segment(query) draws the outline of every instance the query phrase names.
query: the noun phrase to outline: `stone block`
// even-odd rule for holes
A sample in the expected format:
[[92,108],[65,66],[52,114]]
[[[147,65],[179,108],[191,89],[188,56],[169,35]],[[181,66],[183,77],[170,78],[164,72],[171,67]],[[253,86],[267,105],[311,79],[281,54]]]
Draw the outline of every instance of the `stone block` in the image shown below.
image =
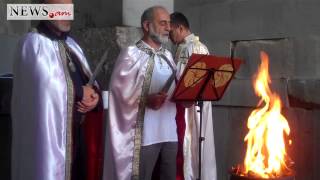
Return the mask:
[[75,29],[90,28],[101,28],[113,26],[117,26],[122,25],[123,4],[122,0],[113,1],[109,0],[89,0],[91,1],[83,0],[76,0],[78,1],[73,1],[74,5],[74,9],[75,17],[73,23],[73,28]]
[[289,102],[291,107],[297,107],[311,109],[315,108],[319,109],[320,107],[320,99],[319,94],[320,84],[320,80],[316,79],[297,79],[295,80],[288,80],[288,88]]
[[92,70],[94,70],[104,52],[109,48],[108,58],[102,69],[100,74],[98,75],[97,79],[103,90],[108,90],[109,82],[113,68],[115,62],[119,54],[121,49],[129,45],[132,45],[139,40],[142,36],[140,28],[130,27],[110,27],[108,28],[90,28],[75,30],[72,33],[75,37],[84,51],[87,57]]
[[13,0],[15,1],[9,0],[1,0],[0,3],[0,34],[13,35],[21,35],[29,31],[31,26],[31,21],[19,20],[12,20],[8,21],[7,18],[7,12],[6,7],[7,9],[7,4],[26,4],[30,3],[35,0]]
[[260,51],[264,51],[268,54],[269,58],[269,73],[272,79],[276,79],[283,78],[287,78],[291,76],[294,68],[293,60],[292,43],[289,39],[272,39],[268,40],[258,40],[242,41],[234,42],[234,56],[242,59],[244,62],[239,71],[236,75],[236,77],[241,78],[249,78],[253,77],[256,73],[261,62],[260,55]]
[[147,0],[136,0],[133,4],[133,1],[131,0],[123,0],[123,25],[129,26],[140,27],[140,22],[141,16],[143,12],[145,9],[155,5],[160,5],[166,8],[170,14],[171,13],[173,12],[173,6],[174,2],[171,0],[151,0],[153,1]]
[[201,39],[201,36],[200,39],[205,44],[206,44],[210,52],[210,54],[216,55],[217,56],[230,57],[230,48],[231,44],[230,41],[209,41],[206,39]]
[[0,69],[0,74],[11,73],[12,71],[13,62],[15,57],[16,50],[17,48],[18,42],[21,36],[19,35],[14,35],[0,34],[0,55],[1,53],[0,62],[1,62]]
[[231,13],[232,19],[231,18],[232,26],[234,31],[233,34],[236,39],[241,40],[238,38],[245,39],[261,39],[268,38],[283,37],[285,33],[285,29],[284,8],[286,6],[285,1],[271,0],[263,2],[250,0],[248,1],[236,1],[230,4],[231,9]]
[[[258,101],[259,103],[260,98],[255,94],[253,86],[253,81],[250,79],[233,79],[230,84],[221,100],[212,102],[215,105],[225,106],[250,107],[257,107]],[[278,94],[281,99],[283,107],[287,107],[289,106],[287,95],[287,83],[285,79],[274,79],[270,85],[270,87],[271,91]]]
[[301,38],[302,37],[279,39],[260,40],[238,41],[234,42],[234,55],[244,60],[245,62],[240,69],[236,76],[236,77],[241,78],[248,78],[253,76],[256,72],[258,67],[261,62],[260,57],[260,51],[265,51],[269,56],[269,71],[272,78],[290,78],[296,79],[307,78],[309,79],[320,78],[320,73],[318,70],[320,67],[320,63],[314,59],[320,59],[320,36],[308,36]]
[[130,27],[116,27],[116,31],[117,43],[120,48],[124,48],[135,43],[136,42],[141,39],[142,35],[143,37],[142,30],[140,28]]
[[219,4],[212,3],[208,3],[197,9],[200,13],[199,17],[193,17],[195,20],[195,18],[199,18],[200,22],[200,35],[205,39],[213,42],[221,40],[232,39],[235,30],[233,28],[232,20],[231,9],[230,5],[225,3]]
[[315,35],[319,35],[320,24],[318,22],[318,18],[320,14],[319,10],[320,2],[316,0],[294,0],[296,1],[287,0],[286,3],[286,8],[288,9],[285,14],[285,17],[286,21],[284,22],[287,26],[287,33],[291,35],[292,36],[303,36],[312,34]]
[[[181,7],[182,6],[175,6],[175,11],[182,12],[187,18],[189,22],[190,27],[193,33],[200,36],[201,39],[200,40],[202,39],[200,32],[201,32],[202,25],[200,20],[201,18],[201,9],[198,4],[197,5],[191,6],[185,6],[185,5]],[[207,36],[206,38],[208,38]]]
[[311,36],[292,38],[293,43],[293,47],[292,49],[293,57],[291,62],[294,66],[292,67],[294,67],[291,78],[294,79],[319,79],[320,77],[320,61],[317,60],[320,58],[320,36],[318,35],[316,36]]

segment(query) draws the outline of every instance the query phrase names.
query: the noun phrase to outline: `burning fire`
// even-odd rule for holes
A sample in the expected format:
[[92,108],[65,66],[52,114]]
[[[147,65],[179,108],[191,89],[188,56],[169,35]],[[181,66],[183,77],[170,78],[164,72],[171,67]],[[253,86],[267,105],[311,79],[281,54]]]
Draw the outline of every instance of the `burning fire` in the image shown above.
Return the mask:
[[286,163],[289,158],[286,153],[284,134],[289,135],[290,129],[287,120],[281,113],[281,101],[278,95],[270,91],[269,85],[271,81],[268,71],[269,64],[268,63],[268,56],[265,52],[261,52],[260,54],[262,62],[259,68],[257,76],[254,82],[255,92],[261,99],[258,106],[265,104],[262,108],[255,109],[249,116],[247,126],[249,131],[245,138],[247,145],[246,155],[244,165],[245,175],[251,174],[263,178],[273,178],[282,176],[291,171]]

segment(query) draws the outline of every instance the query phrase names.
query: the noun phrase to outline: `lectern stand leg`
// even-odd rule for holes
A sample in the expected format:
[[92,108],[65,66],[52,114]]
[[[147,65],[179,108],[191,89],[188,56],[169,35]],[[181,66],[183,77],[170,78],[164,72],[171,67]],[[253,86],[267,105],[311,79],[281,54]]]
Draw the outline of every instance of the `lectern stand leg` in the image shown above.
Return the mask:
[[201,175],[202,157],[201,159],[202,155],[202,143],[205,139],[206,138],[202,136],[202,119],[203,105],[203,101],[198,101],[197,106],[199,106],[199,110],[198,111],[200,114],[200,125],[199,123],[200,127],[199,136],[198,142],[199,140],[199,144],[198,151],[199,149],[198,156],[199,154],[198,159],[198,179],[196,180],[201,180]]

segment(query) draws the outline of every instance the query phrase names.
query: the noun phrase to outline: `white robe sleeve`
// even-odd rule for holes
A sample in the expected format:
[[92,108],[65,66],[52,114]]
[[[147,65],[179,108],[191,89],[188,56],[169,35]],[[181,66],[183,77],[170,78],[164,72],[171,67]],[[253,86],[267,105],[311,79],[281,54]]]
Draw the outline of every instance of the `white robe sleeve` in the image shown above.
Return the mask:
[[132,164],[134,144],[135,125],[136,123],[139,105],[139,100],[141,95],[143,83],[147,66],[147,61],[149,57],[141,52],[139,49],[133,46],[126,49],[122,50],[115,64],[110,82],[109,107],[109,118],[107,126],[107,130],[105,150],[104,179],[123,180],[130,180],[132,172]]
[[56,44],[52,41],[37,33],[28,33],[21,42],[14,65],[13,71],[14,75],[13,85],[12,104],[12,168],[13,180],[31,179],[36,180],[61,180],[65,179],[66,140],[67,92],[65,76]]

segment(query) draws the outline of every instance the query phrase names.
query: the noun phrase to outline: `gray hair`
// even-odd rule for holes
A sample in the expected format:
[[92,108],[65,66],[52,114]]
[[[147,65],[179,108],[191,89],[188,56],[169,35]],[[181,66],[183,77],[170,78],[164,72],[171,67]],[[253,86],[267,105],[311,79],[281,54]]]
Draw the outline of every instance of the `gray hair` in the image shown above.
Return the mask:
[[143,22],[146,21],[152,21],[154,17],[153,18],[154,12],[157,9],[162,9],[167,10],[162,6],[156,5],[158,6],[153,6],[146,9],[143,13],[141,17],[141,27],[143,30]]

